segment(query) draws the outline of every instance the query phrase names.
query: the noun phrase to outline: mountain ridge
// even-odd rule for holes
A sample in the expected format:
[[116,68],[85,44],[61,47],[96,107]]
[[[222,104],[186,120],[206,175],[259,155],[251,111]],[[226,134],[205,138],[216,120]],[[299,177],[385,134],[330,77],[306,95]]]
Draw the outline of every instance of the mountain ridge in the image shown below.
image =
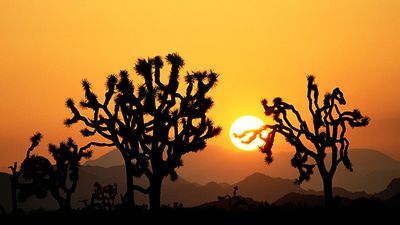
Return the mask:
[[[272,177],[290,179],[294,181],[298,175],[296,169],[292,168],[290,162],[292,155],[290,152],[274,152],[274,162],[269,165],[265,164],[262,153],[256,152],[234,152],[219,146],[210,145],[203,151],[196,153],[190,153],[183,157],[184,166],[177,169],[178,174],[187,179],[200,184],[205,184],[211,180],[220,183],[226,182],[232,184],[238,182],[246,177],[251,173],[258,172]],[[400,161],[392,158],[377,150],[362,148],[354,148],[349,151],[351,161],[352,161],[354,172],[350,172],[340,165],[334,178],[334,184],[354,192],[366,191],[371,194],[381,191],[393,178],[400,177]],[[100,165],[102,161],[107,162],[107,166],[124,163],[117,149],[110,152],[97,159],[86,162],[85,165]],[[317,169],[310,181],[302,184],[303,189],[321,190],[323,186]],[[207,166],[205,166],[205,161],[207,161]],[[242,166],[237,166],[239,162]]]
[[[202,185],[186,180],[181,177],[175,182],[165,179],[162,188],[161,202],[165,205],[173,205],[176,203],[181,203],[186,207],[195,207],[207,203],[216,201],[218,196],[223,196],[232,194],[234,187],[239,187],[238,194],[252,201],[273,203],[291,193],[292,195],[303,196],[309,195],[322,196],[322,191],[305,190],[294,184],[292,180],[281,178],[274,178],[261,173],[253,173],[242,180],[236,183],[230,185],[225,183],[210,182],[206,185]],[[82,208],[83,204],[79,202],[85,199],[89,199],[92,192],[94,183],[99,182],[103,185],[116,183],[118,186],[118,195],[125,192],[125,177],[121,175],[121,171],[124,171],[124,167],[120,166],[106,168],[86,166],[81,168],[81,177],[76,191],[73,197],[72,204],[74,208]],[[374,195],[369,195],[365,192],[355,193],[349,191],[342,188],[334,187],[334,194],[339,195],[345,198],[352,199],[363,197],[380,197],[383,199],[388,199],[400,191],[400,177],[389,183],[386,189]],[[11,206],[9,174],[0,173],[0,204],[9,211]],[[40,208],[47,209],[57,209],[56,201],[49,196],[42,200],[30,199],[28,202],[19,204],[23,209],[28,210]],[[147,204],[147,196],[135,192],[136,204]],[[138,185],[146,186],[147,182],[145,178],[138,178],[135,183]],[[117,196],[116,203],[120,202]]]

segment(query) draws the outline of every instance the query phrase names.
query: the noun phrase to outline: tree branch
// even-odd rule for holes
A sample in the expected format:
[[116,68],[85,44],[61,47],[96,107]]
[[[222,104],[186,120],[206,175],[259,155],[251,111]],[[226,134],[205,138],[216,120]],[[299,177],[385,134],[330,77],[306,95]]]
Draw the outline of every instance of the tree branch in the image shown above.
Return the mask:
[[85,150],[91,147],[91,146],[104,147],[111,147],[116,145],[113,143],[107,143],[95,142],[91,142],[86,145],[80,148],[80,150]]
[[134,190],[136,190],[144,194],[149,194],[150,188],[151,187],[146,188],[140,187],[142,186],[134,185],[133,186]]

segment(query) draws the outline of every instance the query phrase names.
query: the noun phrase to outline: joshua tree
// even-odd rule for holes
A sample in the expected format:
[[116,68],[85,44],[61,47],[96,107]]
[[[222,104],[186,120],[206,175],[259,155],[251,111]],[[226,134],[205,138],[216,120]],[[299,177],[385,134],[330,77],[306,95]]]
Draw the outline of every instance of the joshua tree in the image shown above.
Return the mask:
[[[241,138],[247,134],[251,133],[250,138],[244,142],[250,143],[258,136],[264,139],[265,143],[264,146],[260,147],[261,152],[266,154],[266,161],[269,165],[273,160],[271,151],[276,133],[283,135],[289,143],[295,147],[295,154],[291,161],[293,167],[297,168],[299,172],[299,176],[295,183],[300,184],[304,181],[308,181],[313,173],[314,168],[316,165],[323,180],[324,190],[324,200],[326,206],[331,206],[333,199],[332,183],[334,175],[339,164],[342,163],[348,170],[353,171],[352,165],[348,156],[349,146],[349,141],[345,135],[347,130],[347,126],[356,127],[366,126],[369,122],[369,118],[362,115],[359,110],[347,111],[342,111],[339,106],[347,104],[343,94],[339,88],[335,88],[332,92],[325,95],[322,106],[318,103],[319,93],[318,88],[314,81],[314,76],[310,75],[308,78],[308,89],[307,93],[308,107],[312,117],[312,126],[310,127],[293,105],[286,103],[280,98],[274,98],[272,105],[268,105],[268,101],[265,99],[261,101],[264,108],[266,116],[271,116],[276,123],[263,126],[259,129],[248,131],[237,136]],[[268,130],[266,137],[263,137],[262,131]],[[328,163],[327,154],[331,154],[331,159]]]
[[82,148],[78,148],[78,147],[70,137],[67,142],[61,142],[58,148],[56,145],[50,144],[49,147],[49,151],[56,163],[54,171],[52,174],[51,180],[50,191],[53,197],[55,198],[59,205],[60,209],[65,210],[71,210],[71,196],[75,191],[79,177],[79,163],[82,158],[90,158],[92,152],[87,150],[88,146]]
[[[127,192],[125,196],[129,204],[134,205],[133,189],[149,194],[150,209],[156,209],[160,208],[160,192],[163,178],[169,175],[172,180],[177,179],[176,168],[182,165],[181,156],[186,153],[201,150],[206,147],[206,140],[220,134],[221,127],[215,127],[212,121],[206,115],[213,104],[212,99],[206,95],[216,84],[218,75],[212,71],[186,73],[185,79],[186,87],[184,93],[179,93],[180,78],[179,73],[184,64],[183,58],[176,54],[170,54],[165,58],[171,66],[169,77],[164,83],[160,77],[160,71],[163,66],[163,59],[158,56],[147,59],[138,59],[135,66],[136,73],[144,79],[144,84],[137,85],[137,91],[133,82],[130,78],[127,71],[121,71],[119,77],[113,75],[109,76],[106,83],[107,89],[104,100],[100,102],[97,97],[92,91],[89,82],[85,80],[82,83],[85,93],[85,98],[80,104],[82,108],[90,109],[93,114],[89,117],[82,115],[75,105],[72,99],[67,99],[67,104],[74,116],[64,122],[68,126],[81,120],[87,127],[81,131],[84,136],[90,136],[98,134],[105,138],[108,142],[92,142],[91,145],[102,146],[114,146],[118,148],[125,161],[127,181]],[[147,189],[133,184],[133,176],[139,176],[143,174],[148,178],[150,185]],[[110,100],[114,100],[111,107]]]
[[[32,156],[30,155],[33,150],[38,146],[42,137],[42,133],[36,133],[30,138],[31,142],[32,142],[30,147],[27,150],[26,156],[21,165],[21,168],[18,170],[17,162],[14,162],[14,165],[9,167],[11,169],[12,173],[10,177],[12,194],[12,207],[13,211],[16,211],[18,207],[17,204],[17,189],[21,186],[19,181],[19,177],[23,174],[24,171],[23,168],[26,168],[35,161],[36,162],[42,161],[40,157],[36,156]],[[38,177],[36,176],[32,176],[36,174],[34,173],[29,174],[29,171],[24,177],[28,178],[32,178],[36,179]],[[39,191],[37,196],[43,196],[43,191]],[[43,188],[39,188],[39,190],[41,189]]]
[[[26,199],[34,195],[39,198],[43,198],[46,197],[48,190],[59,204],[60,209],[65,210],[71,209],[71,194],[75,191],[79,175],[79,163],[82,158],[87,158],[91,156],[91,152],[86,150],[90,145],[85,146],[79,149],[70,137],[67,143],[61,142],[59,149],[54,145],[49,145],[49,151],[56,162],[55,166],[53,167],[48,159],[42,156],[35,155],[31,155],[31,153],[35,147],[39,145],[42,135],[38,133],[31,137],[32,144],[28,150],[25,158],[19,170],[17,170],[17,164],[15,161],[14,165],[9,167],[12,171],[11,179],[12,193],[12,202],[14,212],[17,208],[17,201],[26,201]],[[70,183],[70,188],[67,188],[67,183]],[[64,194],[60,194],[60,190],[65,193]],[[17,189],[19,189],[18,196],[17,193]],[[22,175],[22,179],[18,179]]]

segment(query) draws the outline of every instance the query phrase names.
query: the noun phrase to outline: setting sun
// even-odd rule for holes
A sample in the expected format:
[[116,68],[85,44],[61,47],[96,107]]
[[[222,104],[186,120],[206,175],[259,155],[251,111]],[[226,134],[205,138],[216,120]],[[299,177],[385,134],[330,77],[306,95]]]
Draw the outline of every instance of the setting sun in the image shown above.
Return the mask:
[[[250,135],[246,135],[246,136],[242,138],[238,138],[233,135],[236,134],[240,134],[247,130],[250,130],[259,128],[264,124],[262,120],[254,116],[243,116],[239,118],[231,125],[230,132],[230,137],[233,144],[238,148],[245,151],[251,151],[256,149],[264,143],[264,141],[258,137],[254,141],[249,144],[243,143],[243,141],[247,140],[249,136]],[[263,135],[267,135],[265,134],[263,133]]]

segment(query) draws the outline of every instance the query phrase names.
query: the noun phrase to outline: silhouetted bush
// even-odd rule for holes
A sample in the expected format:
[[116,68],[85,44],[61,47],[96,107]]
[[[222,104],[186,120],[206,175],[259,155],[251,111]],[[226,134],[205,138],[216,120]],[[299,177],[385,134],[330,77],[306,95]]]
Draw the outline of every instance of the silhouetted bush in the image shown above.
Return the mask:
[[109,184],[105,186],[101,186],[97,181],[94,185],[95,188],[93,193],[91,197],[90,203],[87,202],[87,200],[82,201],[85,205],[85,209],[88,210],[109,211],[113,210],[115,198],[117,194],[117,185],[115,184],[113,185]]

